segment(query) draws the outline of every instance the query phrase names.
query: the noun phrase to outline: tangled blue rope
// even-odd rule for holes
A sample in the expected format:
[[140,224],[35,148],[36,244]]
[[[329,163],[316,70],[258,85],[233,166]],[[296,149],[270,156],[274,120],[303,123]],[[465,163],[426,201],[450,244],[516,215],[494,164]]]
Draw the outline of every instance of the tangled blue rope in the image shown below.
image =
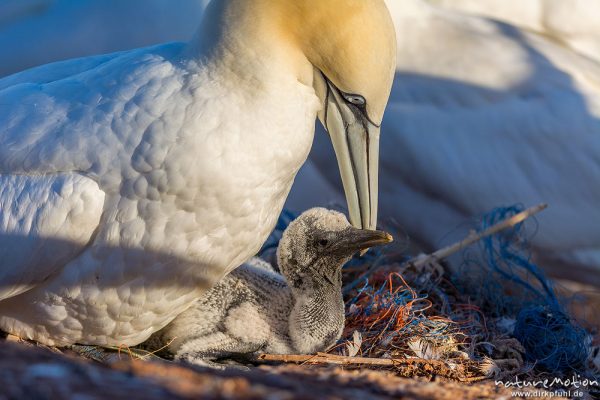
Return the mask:
[[[524,224],[520,223],[509,230],[487,238],[482,241],[483,253],[489,268],[499,276],[503,287],[510,283],[515,285],[510,296],[512,297],[516,322],[513,334],[515,338],[519,340],[526,350],[526,359],[548,371],[556,373],[582,370],[588,357],[588,347],[586,343],[587,332],[571,319],[555,293],[553,285],[546,277],[540,268],[532,262],[524,231]],[[513,206],[495,209],[483,217],[481,229],[483,230],[524,210],[522,206]]]

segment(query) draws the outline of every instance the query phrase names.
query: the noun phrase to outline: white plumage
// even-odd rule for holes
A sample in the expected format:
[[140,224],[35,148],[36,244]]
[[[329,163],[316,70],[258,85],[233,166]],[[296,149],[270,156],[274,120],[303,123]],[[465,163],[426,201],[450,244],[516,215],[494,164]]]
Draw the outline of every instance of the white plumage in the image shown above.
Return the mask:
[[[0,280],[3,284],[0,290],[0,301],[31,289],[62,269],[65,264],[76,256],[91,239],[100,221],[105,198],[105,194],[93,180],[77,174],[54,174],[45,176],[0,175],[0,229],[2,233],[0,255],[3,267],[0,271]],[[36,236],[24,242],[23,237],[28,235],[34,231]]]
[[[3,298],[24,290],[26,284],[44,283],[22,295],[0,302],[0,324],[5,330],[48,343],[75,341],[103,344],[137,343],[173,318],[166,310],[183,310],[204,285],[208,286],[258,251],[276,220],[292,180],[311,146],[313,121],[306,116],[315,115],[318,105],[316,95],[292,79],[270,75],[274,90],[254,91],[252,105],[246,104],[243,84],[207,78],[218,71],[203,69],[191,60],[179,61],[185,48],[184,44],[171,44],[98,58],[99,63],[77,60],[56,66],[68,70],[68,75],[45,83],[33,82],[9,86],[1,92],[0,120],[5,129],[0,139],[0,171],[3,187],[2,205],[12,204],[16,197],[28,198],[26,216],[47,214],[57,225],[30,228],[14,213],[3,217],[22,229],[3,230],[2,236],[10,235],[16,244],[5,252],[13,253],[35,245],[43,254],[53,250],[57,232],[66,239],[76,238],[81,245],[47,271],[41,270],[38,263],[14,264],[3,258],[1,269],[20,276],[17,288],[3,280]],[[97,182],[97,188],[75,187],[76,196],[66,195],[54,204],[45,204],[44,193],[57,189],[55,182],[66,172],[68,179],[82,183]],[[76,208],[80,194],[91,195],[88,231],[80,233],[81,226],[76,221],[77,214],[68,211]],[[37,81],[46,81],[45,72],[54,69],[49,65],[40,69]],[[39,321],[53,321],[42,329],[36,326]],[[253,131],[253,135],[238,135],[243,130]],[[85,68],[75,74],[75,63]],[[288,103],[297,105],[293,113]],[[231,84],[227,90],[221,81]],[[94,246],[85,246],[90,239]]]
[[[172,43],[118,53],[60,62],[32,69],[0,80],[0,249],[0,330],[53,345],[77,343],[103,345],[138,344],[169,322],[223,276],[256,253],[275,224],[297,172],[309,153],[317,114],[327,102],[332,133],[349,134],[342,129],[356,123],[344,119],[354,105],[344,102],[339,88],[364,95],[369,104],[352,116],[366,131],[368,119],[380,124],[392,81],[394,34],[388,11],[380,0],[367,8],[361,1],[341,0],[331,3],[308,2],[297,8],[290,1],[218,0],[213,5],[199,35],[188,43]],[[358,199],[371,204],[377,193],[355,185]],[[323,25],[321,17],[346,6],[352,11]],[[385,44],[365,60],[363,51],[374,38]],[[348,36],[328,32],[343,24],[354,27]],[[369,164],[346,173],[369,177]],[[324,29],[328,41],[313,40]],[[375,220],[362,207],[363,221]],[[367,159],[360,147],[352,155]],[[263,16],[286,15],[285,21]],[[376,205],[366,209],[376,214]],[[375,74],[379,79],[364,79]]]
[[[521,203],[528,206],[542,202],[549,202],[550,208],[539,216],[539,228],[531,243],[541,265],[556,267],[555,274],[598,282],[597,273],[600,268],[600,189],[596,183],[600,178],[600,65],[545,37],[504,24],[437,8],[419,0],[399,1],[388,0],[399,40],[395,83],[383,125],[381,155],[380,212],[383,218],[393,218],[415,240],[431,250],[462,237],[470,226],[466,222],[499,206]],[[329,144],[323,143],[324,135],[317,134],[317,142],[311,158],[334,185],[338,180],[327,156]],[[582,267],[582,271],[575,273],[572,267]]]

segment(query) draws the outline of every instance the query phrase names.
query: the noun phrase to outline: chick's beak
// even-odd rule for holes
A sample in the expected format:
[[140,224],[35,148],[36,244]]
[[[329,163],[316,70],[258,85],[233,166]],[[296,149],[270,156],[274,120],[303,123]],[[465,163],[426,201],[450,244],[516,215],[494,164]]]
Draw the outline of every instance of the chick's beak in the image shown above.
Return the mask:
[[359,229],[352,227],[338,233],[340,235],[334,244],[332,250],[338,254],[344,256],[350,256],[357,252],[365,250],[372,247],[384,245],[393,242],[393,237],[388,233],[383,231],[373,230]]

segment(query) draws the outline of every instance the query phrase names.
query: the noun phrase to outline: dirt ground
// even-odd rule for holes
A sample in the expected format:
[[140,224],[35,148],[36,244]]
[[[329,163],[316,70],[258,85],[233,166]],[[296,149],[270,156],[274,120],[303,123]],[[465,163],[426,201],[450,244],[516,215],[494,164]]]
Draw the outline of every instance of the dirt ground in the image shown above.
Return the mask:
[[[0,340],[0,399],[52,400],[91,399],[127,400],[182,399],[333,399],[347,400],[360,399],[440,399],[508,399],[521,397],[540,398],[564,398],[551,393],[527,389],[505,388],[492,380],[464,383],[447,380],[453,374],[430,370],[426,377],[410,378],[400,376],[424,375],[399,369],[395,371],[375,370],[288,364],[259,366],[248,371],[236,370],[217,371],[179,364],[157,359],[143,361],[132,357],[126,352],[111,355],[110,362],[97,362],[71,351],[61,351],[25,342]],[[574,314],[594,331],[600,327],[600,295],[597,289],[561,280],[560,286],[570,293],[586,294],[587,299],[573,308]]]
[[123,353],[120,360],[108,365],[84,359],[74,354],[61,354],[51,350],[22,344],[0,341],[0,399],[126,399],[130,400],[179,399],[345,399],[511,399],[511,389],[496,386],[492,380],[469,384],[437,380],[400,378],[389,372],[381,371],[351,371],[338,367],[316,367],[296,365],[272,366],[261,366],[248,371],[229,370],[219,371],[196,368],[163,361],[149,361],[133,360]]

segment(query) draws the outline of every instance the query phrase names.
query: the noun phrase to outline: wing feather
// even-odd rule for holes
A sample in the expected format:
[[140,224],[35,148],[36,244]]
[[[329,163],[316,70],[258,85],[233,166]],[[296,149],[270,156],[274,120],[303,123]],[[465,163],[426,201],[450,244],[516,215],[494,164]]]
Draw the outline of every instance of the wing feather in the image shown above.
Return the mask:
[[79,254],[91,240],[99,224],[103,209],[105,194],[92,179],[76,174],[55,174],[42,176],[10,175],[0,175],[0,300],[14,296],[29,290],[58,272],[65,265]]

